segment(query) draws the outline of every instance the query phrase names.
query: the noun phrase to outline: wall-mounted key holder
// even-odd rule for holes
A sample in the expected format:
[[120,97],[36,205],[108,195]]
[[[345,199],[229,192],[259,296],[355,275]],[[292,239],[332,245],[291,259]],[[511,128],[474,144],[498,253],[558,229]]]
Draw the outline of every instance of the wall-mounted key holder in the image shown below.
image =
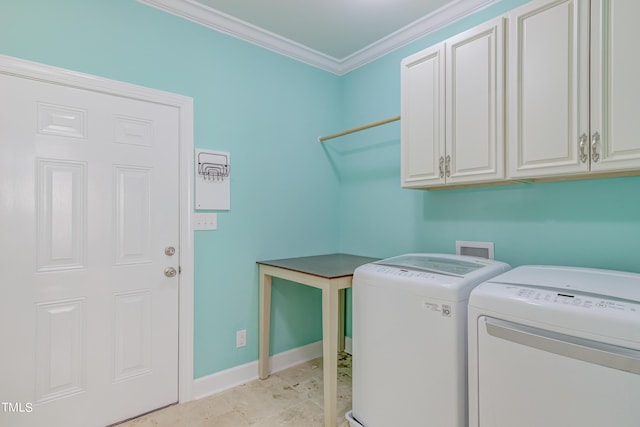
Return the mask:
[[195,151],[196,172],[195,195],[195,208],[207,210],[230,210],[230,154],[226,152],[212,151],[197,149]]

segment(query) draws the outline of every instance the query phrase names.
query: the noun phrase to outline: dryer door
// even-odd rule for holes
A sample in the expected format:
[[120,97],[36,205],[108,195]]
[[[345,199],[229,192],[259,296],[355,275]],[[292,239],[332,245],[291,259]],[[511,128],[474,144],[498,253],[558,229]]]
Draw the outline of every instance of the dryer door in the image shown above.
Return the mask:
[[613,426],[620,427],[637,427],[640,414],[640,351],[576,337],[483,316],[478,317],[477,361],[477,391],[473,389],[471,398],[477,400],[478,413],[470,418],[478,420],[477,427],[568,427],[572,426],[589,427]]

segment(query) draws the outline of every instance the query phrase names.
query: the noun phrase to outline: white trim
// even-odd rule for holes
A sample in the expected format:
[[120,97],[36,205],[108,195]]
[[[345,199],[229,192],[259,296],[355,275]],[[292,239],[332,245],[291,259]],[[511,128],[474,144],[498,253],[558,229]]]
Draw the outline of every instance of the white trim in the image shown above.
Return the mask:
[[358,68],[410,43],[488,7],[496,4],[500,0],[456,0],[417,20],[360,50],[344,58],[340,61],[343,74]]
[[258,379],[258,362],[254,361],[246,364],[237,366],[203,377],[195,379],[193,389],[193,397],[195,401],[227,390]]
[[333,72],[336,65],[336,59],[298,43],[214,9],[192,0],[138,0],[139,2],[161,10],[248,42],[308,64],[318,68]]
[[496,4],[500,0],[456,0],[425,16],[389,35],[344,58],[336,58],[313,49],[202,4],[194,0],[136,0],[139,2],[189,20],[218,31],[246,41],[310,65],[338,75],[343,75],[379,58],[428,34],[492,5]]
[[344,351],[347,353],[352,354],[353,349],[352,342],[352,338],[345,336],[345,347]]
[[[235,367],[196,379],[194,382],[193,395],[194,399],[200,399],[232,388],[258,379],[258,361],[254,361],[249,363]],[[270,357],[270,364],[272,373],[278,372],[288,368],[314,359],[322,356],[322,341],[318,341],[313,343],[277,354]]]
[[178,394],[180,402],[191,400],[193,383],[193,320],[194,281],[193,269],[194,261],[191,222],[193,183],[193,99],[189,97],[81,73],[12,57],[0,55],[0,73],[25,78],[136,99],[172,106],[178,108],[180,120],[180,240],[180,259],[181,269],[179,295],[180,302],[179,311],[179,385]]
[[194,339],[194,244],[192,224],[194,181],[194,121],[193,98],[181,96],[182,104],[176,105],[180,110],[180,243],[179,320],[179,402],[186,402],[193,399],[193,381]]

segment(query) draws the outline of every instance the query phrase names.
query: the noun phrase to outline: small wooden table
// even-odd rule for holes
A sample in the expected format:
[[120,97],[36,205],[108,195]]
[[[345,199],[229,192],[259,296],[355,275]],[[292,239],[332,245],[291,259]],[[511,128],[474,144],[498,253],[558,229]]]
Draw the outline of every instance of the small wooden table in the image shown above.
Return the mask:
[[344,350],[344,317],[345,311],[344,290],[352,286],[352,278],[354,271],[358,266],[372,262],[379,259],[345,254],[323,255],[265,261],[258,261],[260,282],[259,369],[259,378],[266,379],[269,375],[269,352],[271,287],[272,277],[277,277],[301,284],[322,289],[323,370],[324,394],[324,409],[325,427],[336,427],[337,375],[337,352]]

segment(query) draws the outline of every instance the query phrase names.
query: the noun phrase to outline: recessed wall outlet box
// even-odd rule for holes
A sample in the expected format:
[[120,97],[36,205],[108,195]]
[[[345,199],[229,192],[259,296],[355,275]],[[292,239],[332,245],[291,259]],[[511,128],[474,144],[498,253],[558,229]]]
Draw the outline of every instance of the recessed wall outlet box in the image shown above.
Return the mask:
[[217,230],[217,213],[210,213],[196,212],[193,213],[192,224],[193,230]]
[[244,330],[238,330],[236,333],[236,346],[237,348],[246,346],[246,329],[242,329]]
[[489,259],[494,259],[494,242],[461,241],[456,241],[456,254],[461,255],[472,256],[484,258]]

